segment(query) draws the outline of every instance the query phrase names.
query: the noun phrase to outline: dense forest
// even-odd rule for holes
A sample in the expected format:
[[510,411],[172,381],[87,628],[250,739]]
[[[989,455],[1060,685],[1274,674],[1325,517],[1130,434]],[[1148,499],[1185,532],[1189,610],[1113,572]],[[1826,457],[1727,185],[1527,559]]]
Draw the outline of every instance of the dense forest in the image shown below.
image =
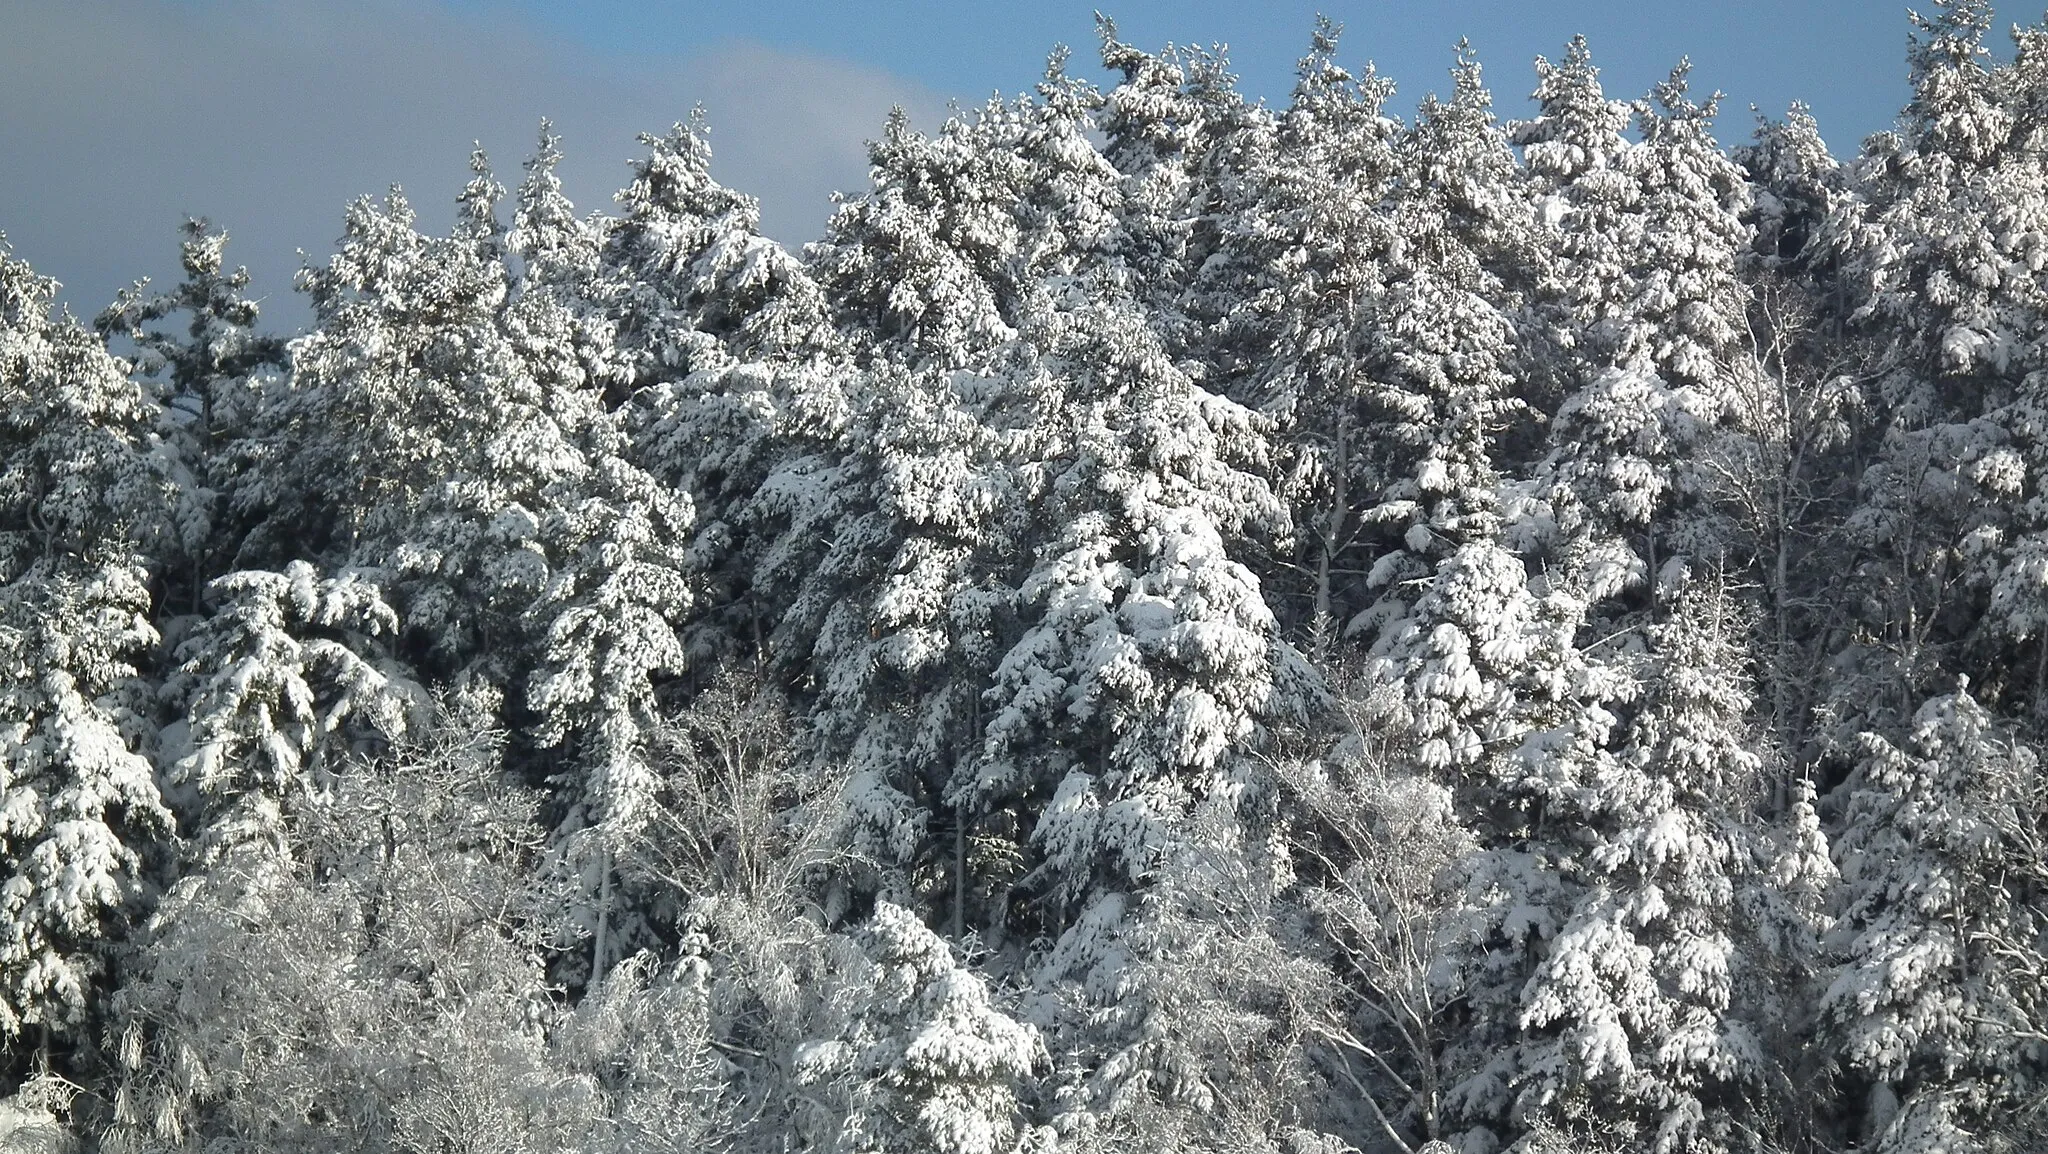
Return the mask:
[[55,285],[0,249],[0,1066],[7,1147],[122,1151],[1261,1152],[2021,1152],[2048,1149],[2048,673],[2048,25],[2016,27],[2007,51],[1982,0],[1945,0],[1903,29],[1914,95],[1892,130],[1837,160],[1801,106],[1729,149],[1682,65],[1641,100],[1607,95],[1583,39],[1538,62],[1528,119],[1500,113],[1469,50],[1410,118],[1388,112],[1393,86],[1317,26],[1284,108],[1245,98],[1218,51],[1134,48],[1103,21],[1098,81],[1055,54],[1034,92],[961,111],[929,135],[893,118],[872,145],[872,180],[799,255],[761,236],[754,200],[716,184],[701,120],[648,138],[613,211],[582,214],[563,195],[549,126],[510,191],[480,154],[448,235],[425,235],[400,191],[348,205],[337,250],[300,274],[315,320],[294,338],[266,332],[214,225],[191,222],[176,287],[134,286],[88,325],[57,306]]

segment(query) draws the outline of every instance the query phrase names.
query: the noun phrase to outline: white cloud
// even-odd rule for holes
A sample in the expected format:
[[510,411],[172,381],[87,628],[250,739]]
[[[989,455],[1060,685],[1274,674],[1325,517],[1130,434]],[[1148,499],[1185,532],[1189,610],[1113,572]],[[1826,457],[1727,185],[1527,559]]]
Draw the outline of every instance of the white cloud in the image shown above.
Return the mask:
[[231,259],[249,264],[276,320],[293,323],[305,315],[287,291],[301,248],[318,258],[331,248],[346,200],[402,183],[430,229],[446,226],[472,141],[482,141],[507,184],[514,182],[544,114],[565,136],[564,183],[582,207],[602,207],[624,181],[638,132],[661,131],[700,101],[710,113],[719,179],[761,198],[766,231],[790,244],[814,238],[829,211],[828,193],[866,184],[865,139],[877,134],[891,105],[903,104],[922,125],[936,121],[943,101],[914,83],[869,68],[747,44],[730,44],[688,56],[600,56],[504,17],[461,14],[437,4],[263,0],[0,0],[0,229],[39,270],[64,280],[74,309],[89,315],[134,275],[175,273],[175,227],[186,214],[205,214],[232,232]]

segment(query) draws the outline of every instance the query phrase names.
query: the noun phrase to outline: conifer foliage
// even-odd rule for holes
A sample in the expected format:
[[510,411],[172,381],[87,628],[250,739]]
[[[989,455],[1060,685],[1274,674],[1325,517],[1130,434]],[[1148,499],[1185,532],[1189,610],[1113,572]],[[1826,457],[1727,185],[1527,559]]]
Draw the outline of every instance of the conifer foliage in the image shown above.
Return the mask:
[[1610,92],[1587,38],[1536,64],[1527,106],[1497,99],[1468,44],[1406,117],[1385,78],[1319,19],[1284,105],[1243,93],[1221,49],[1134,46],[1101,20],[1099,76],[1057,49],[1031,92],[958,110],[929,132],[901,112],[877,127],[869,175],[802,252],[762,234],[757,201],[719,182],[703,115],[646,136],[613,207],[579,211],[557,175],[566,145],[547,123],[511,191],[479,151],[443,235],[397,190],[345,206],[338,246],[300,274],[314,319],[295,335],[267,332],[213,225],[187,224],[177,286],[129,288],[89,328],[56,307],[56,288],[0,247],[0,1076],[0,1148],[45,1139],[116,1151],[654,1151],[1014,1154],[1139,1150],[1286,1153],[2018,1154],[2048,1146],[2048,295],[2048,25],[1995,50],[1983,0],[1942,0],[1904,26],[1913,96],[1894,129],[1838,160],[1802,105],[1739,148],[1683,59],[1648,94]]

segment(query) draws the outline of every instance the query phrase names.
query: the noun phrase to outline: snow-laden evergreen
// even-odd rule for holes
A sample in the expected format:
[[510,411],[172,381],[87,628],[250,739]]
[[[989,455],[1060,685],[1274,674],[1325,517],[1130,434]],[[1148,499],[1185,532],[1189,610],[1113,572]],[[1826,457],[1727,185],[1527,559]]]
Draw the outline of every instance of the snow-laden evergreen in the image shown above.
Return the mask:
[[1646,94],[1610,92],[1583,37],[1535,66],[1529,103],[1498,101],[1469,44],[1405,117],[1386,78],[1319,19],[1284,101],[1241,91],[1221,47],[1137,47],[1101,20],[1099,74],[1055,48],[1040,81],[921,126],[901,112],[876,128],[869,175],[801,252],[764,236],[756,200],[715,180],[706,116],[645,137],[611,206],[572,205],[549,123],[511,191],[478,152],[441,234],[398,191],[346,205],[335,250],[306,261],[307,328],[270,333],[212,224],[185,225],[178,285],[129,288],[88,328],[55,308],[56,288],[0,249],[0,1065],[0,1140],[102,1149],[1331,1154],[2030,1152],[2048,1143],[2048,514],[2043,514],[2048,26],[2017,26],[2006,53],[1983,0],[1942,0],[1901,26],[1913,94],[1895,129],[1837,156],[1801,104],[1738,143],[1684,59]]
[[112,942],[121,940],[144,899],[144,865],[170,827],[145,750],[156,735],[141,666],[160,637],[153,625],[148,563],[152,549],[173,539],[174,471],[156,433],[161,402],[156,390],[134,380],[93,333],[54,305],[56,287],[0,246],[0,591],[0,886],[0,1034],[13,1039],[70,1035],[87,1028],[90,998]]

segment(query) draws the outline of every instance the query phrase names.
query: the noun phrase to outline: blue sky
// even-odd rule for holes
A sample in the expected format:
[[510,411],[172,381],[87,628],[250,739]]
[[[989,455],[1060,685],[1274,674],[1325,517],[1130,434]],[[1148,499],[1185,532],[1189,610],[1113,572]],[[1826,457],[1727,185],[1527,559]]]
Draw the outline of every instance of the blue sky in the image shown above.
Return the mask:
[[[1573,33],[1587,34],[1612,96],[1638,96],[1688,54],[1699,87],[1729,93],[1728,128],[1746,137],[1751,103],[1775,115],[1796,98],[1811,104],[1837,151],[1852,149],[1863,136],[1888,126],[1905,96],[1906,4],[1880,0],[1635,0],[1424,0],[1403,4],[1355,0],[1249,3],[1101,0],[1126,40],[1141,45],[1224,42],[1247,88],[1277,103],[1283,101],[1316,12],[1345,24],[1344,54],[1355,60],[1373,59],[1413,99],[1441,82],[1454,41],[1468,35],[1480,53],[1503,111],[1513,114],[1532,85],[1529,64],[1538,53],[1555,56]],[[1023,4],[924,0],[838,4],[803,0],[587,0],[569,5],[525,0],[459,0],[471,12],[515,12],[591,46],[619,55],[692,49],[735,39],[835,56],[905,77],[951,96],[975,98],[993,89],[1013,93],[1032,82],[1053,42],[1067,42],[1081,55],[1093,47],[1093,3],[1049,0]]]
[[[865,146],[893,105],[904,105],[921,128],[936,125],[949,103],[1027,89],[1056,41],[1075,48],[1075,68],[1094,74],[1094,3],[1053,0],[1026,3],[744,0],[0,0],[0,225],[17,253],[62,282],[73,310],[90,316],[136,275],[175,275],[175,229],[186,214],[206,215],[232,232],[230,258],[249,265],[276,321],[290,329],[305,317],[288,286],[302,259],[330,252],[347,199],[403,184],[429,228],[446,227],[472,140],[484,144],[509,184],[543,114],[554,116],[565,137],[564,184],[583,207],[600,208],[624,182],[638,132],[660,130],[701,102],[711,116],[719,177],[761,198],[766,231],[791,245],[816,237],[830,209],[829,193],[865,185]],[[1534,55],[1556,55],[1574,31],[1587,34],[1611,95],[1637,97],[1689,53],[1697,92],[1726,91],[1721,136],[1732,143],[1750,135],[1752,102],[1774,116],[1795,98],[1809,102],[1838,155],[1890,123],[1905,96],[1906,9],[1887,0],[1637,0],[1480,0],[1236,3],[1102,0],[1133,44],[1225,42],[1248,93],[1282,104],[1318,7],[1346,25],[1342,54],[1355,65],[1370,58],[1399,85],[1398,110],[1444,82],[1453,42],[1466,34],[1478,49],[1503,116],[1525,115]],[[2038,19],[2039,11],[2007,10],[2004,19]]]

